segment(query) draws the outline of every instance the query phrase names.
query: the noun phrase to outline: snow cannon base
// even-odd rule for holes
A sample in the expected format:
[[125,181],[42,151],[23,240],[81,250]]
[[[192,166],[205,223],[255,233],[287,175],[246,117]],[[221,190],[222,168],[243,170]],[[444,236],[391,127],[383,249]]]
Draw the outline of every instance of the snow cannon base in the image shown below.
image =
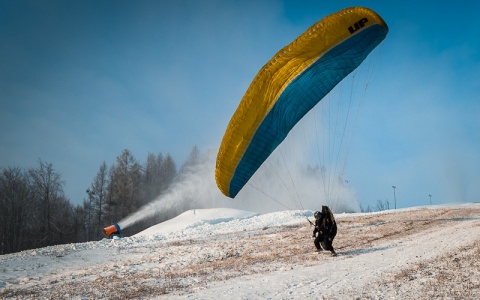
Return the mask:
[[117,238],[121,238],[121,230],[120,226],[116,223],[114,223],[114,224],[103,229],[103,232],[106,237],[110,239]]

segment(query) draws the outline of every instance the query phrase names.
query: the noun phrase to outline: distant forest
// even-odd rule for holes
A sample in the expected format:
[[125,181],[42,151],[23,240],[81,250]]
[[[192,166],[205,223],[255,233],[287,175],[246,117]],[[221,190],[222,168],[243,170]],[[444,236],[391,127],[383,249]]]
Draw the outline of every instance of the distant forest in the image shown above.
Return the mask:
[[[154,200],[168,189],[178,176],[190,165],[195,163],[199,156],[198,148],[194,146],[187,160],[179,170],[170,155],[148,153],[145,163],[140,163],[127,148],[116,159],[116,163],[109,167],[105,162],[102,163],[90,186],[86,191],[87,199],[80,205],[73,205],[63,191],[64,182],[52,164],[39,159],[37,166],[26,170],[16,167],[0,167],[0,254],[4,254],[53,245],[98,240],[103,238],[102,229],[138,210],[142,206]],[[129,235],[171,218],[180,213],[179,209],[190,210],[187,202],[184,207],[178,207],[174,210],[162,212],[129,228],[124,234]]]

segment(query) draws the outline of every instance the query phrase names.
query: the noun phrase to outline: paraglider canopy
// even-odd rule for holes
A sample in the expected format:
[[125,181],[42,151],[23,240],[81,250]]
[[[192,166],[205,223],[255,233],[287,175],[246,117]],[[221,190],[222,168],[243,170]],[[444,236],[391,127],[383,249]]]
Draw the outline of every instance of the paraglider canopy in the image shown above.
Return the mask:
[[369,9],[360,7],[351,7],[330,15],[316,23],[291,43],[279,51],[258,73],[250,85],[228,125],[218,153],[215,174],[217,185],[225,196],[234,198],[262,164],[284,139],[297,122],[323,98],[346,76],[358,67],[367,56],[385,37],[388,31],[388,27],[379,15]]

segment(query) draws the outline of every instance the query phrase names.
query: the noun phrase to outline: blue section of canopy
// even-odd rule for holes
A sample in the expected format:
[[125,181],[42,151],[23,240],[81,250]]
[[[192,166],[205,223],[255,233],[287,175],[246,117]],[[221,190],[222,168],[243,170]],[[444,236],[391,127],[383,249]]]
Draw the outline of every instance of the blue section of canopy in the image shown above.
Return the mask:
[[340,82],[343,78],[356,69],[371,51],[384,39],[388,30],[382,26],[375,24],[354,35],[327,52],[291,82],[282,93],[273,107],[258,128],[243,156],[236,168],[230,183],[230,196],[234,198],[259,167],[285,138],[294,125]]

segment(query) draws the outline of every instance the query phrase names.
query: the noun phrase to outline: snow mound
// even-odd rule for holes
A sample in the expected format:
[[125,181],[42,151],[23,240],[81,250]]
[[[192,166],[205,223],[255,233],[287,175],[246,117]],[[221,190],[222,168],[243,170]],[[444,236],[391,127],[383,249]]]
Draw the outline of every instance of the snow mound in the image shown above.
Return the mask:
[[206,224],[210,224],[212,225],[229,222],[235,220],[240,220],[260,215],[258,213],[228,208],[216,208],[212,209],[195,209],[187,211],[174,218],[158,224],[144,230],[132,236],[137,237],[154,236],[162,234],[168,234],[188,229],[192,229]]

